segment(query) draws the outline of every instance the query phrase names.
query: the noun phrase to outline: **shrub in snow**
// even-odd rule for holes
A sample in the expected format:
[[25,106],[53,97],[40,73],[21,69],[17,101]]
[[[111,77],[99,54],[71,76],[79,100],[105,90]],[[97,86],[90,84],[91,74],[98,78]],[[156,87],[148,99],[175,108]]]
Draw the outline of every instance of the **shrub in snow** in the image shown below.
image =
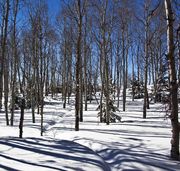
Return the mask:
[[168,103],[170,98],[169,83],[169,77],[167,75],[167,67],[164,65],[163,65],[160,72],[156,82],[157,82],[157,86],[156,91],[154,97],[156,102],[159,102]]
[[[16,110],[20,109],[20,107],[22,103],[23,96],[21,96],[20,94],[15,96],[14,105],[14,109]],[[25,99],[25,107],[26,109],[30,109],[31,108],[31,104],[29,99]],[[12,110],[12,99],[11,99],[9,107],[10,110]]]
[[133,95],[134,92],[134,99],[139,99],[144,97],[144,87],[143,82],[139,81],[135,79],[130,81],[132,82],[130,83],[132,88],[132,90],[131,94]]

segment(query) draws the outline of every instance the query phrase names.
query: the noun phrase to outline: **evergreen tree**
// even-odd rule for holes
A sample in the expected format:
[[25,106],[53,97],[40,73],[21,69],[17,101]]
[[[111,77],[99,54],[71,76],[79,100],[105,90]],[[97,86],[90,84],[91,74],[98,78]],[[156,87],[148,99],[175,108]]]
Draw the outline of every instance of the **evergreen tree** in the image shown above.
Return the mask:
[[[98,116],[99,118],[101,114],[102,118],[102,122],[106,123],[106,104],[105,97],[107,94],[105,93],[109,93],[109,99],[108,108],[108,112],[110,116],[109,117],[109,122],[114,123],[112,122],[121,121],[121,116],[120,116],[114,113],[120,110],[115,106],[114,102],[115,104],[115,86],[112,82],[111,80],[109,86],[109,91],[104,93],[103,100],[103,101],[102,105],[99,105],[97,109],[98,110],[100,110],[100,112],[98,112]],[[102,110],[102,115],[101,113]]]

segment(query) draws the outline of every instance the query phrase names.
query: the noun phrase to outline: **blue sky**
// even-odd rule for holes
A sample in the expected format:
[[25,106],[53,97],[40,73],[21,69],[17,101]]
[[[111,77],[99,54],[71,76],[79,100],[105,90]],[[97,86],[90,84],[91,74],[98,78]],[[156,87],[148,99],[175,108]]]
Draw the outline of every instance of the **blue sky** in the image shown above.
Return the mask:
[[55,17],[59,11],[61,6],[61,2],[62,4],[63,0],[46,0],[46,1],[48,5],[49,11],[49,15],[53,17],[54,19]]
[[[61,3],[62,5],[63,0],[45,0],[46,4],[47,2],[48,7],[48,11],[50,20],[53,22],[56,20],[56,17],[61,8]],[[28,16],[27,12],[25,8],[23,10],[22,6],[20,7],[21,9],[18,14],[17,20],[19,25],[22,27],[26,27],[27,21],[27,14]]]

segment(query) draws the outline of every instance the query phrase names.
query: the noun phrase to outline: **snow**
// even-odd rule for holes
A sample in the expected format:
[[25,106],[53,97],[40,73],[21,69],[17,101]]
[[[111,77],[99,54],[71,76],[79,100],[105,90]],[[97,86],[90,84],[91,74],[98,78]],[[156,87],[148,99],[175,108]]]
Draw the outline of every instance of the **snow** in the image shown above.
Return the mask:
[[[2,111],[0,114],[0,170],[29,171],[27,170],[40,171],[62,170],[69,171],[125,171],[129,170],[150,171],[176,171],[180,170],[180,162],[169,159],[171,132],[170,121],[163,116],[165,116],[164,107],[160,104],[151,104],[147,114],[147,119],[142,119],[142,107],[143,102],[140,100],[135,100],[133,103],[130,98],[128,99],[126,112],[121,111],[118,113],[122,118],[122,122],[112,123],[109,126],[103,123],[99,123],[99,119],[97,116],[98,111],[96,111],[97,105],[95,99],[92,104],[88,104],[88,111],[84,111],[84,122],[80,123],[80,131],[74,131],[74,102],[71,98],[71,103],[67,104],[67,108],[63,109],[62,101],[58,98],[54,99],[49,98],[46,98],[46,103],[44,111],[44,136],[40,137],[40,116],[36,114],[36,123],[32,124],[31,114],[31,110],[25,110],[25,116],[23,134],[23,139],[18,138],[19,134],[19,130],[18,126],[19,122],[19,115],[20,111],[15,111],[15,123],[13,127],[5,126],[5,115]],[[122,108],[120,105],[120,111]]]

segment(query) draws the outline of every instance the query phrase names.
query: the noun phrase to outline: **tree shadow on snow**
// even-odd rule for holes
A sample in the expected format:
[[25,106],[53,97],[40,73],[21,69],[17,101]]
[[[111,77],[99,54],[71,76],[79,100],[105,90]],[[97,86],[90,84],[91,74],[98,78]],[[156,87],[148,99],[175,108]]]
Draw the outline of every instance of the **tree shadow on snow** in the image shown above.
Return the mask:
[[144,137],[157,138],[155,137],[160,138],[168,138],[169,140],[170,136],[168,133],[167,131],[167,133],[155,132],[151,131],[150,133],[150,131],[146,132],[141,130],[114,130],[98,129],[87,129],[81,128],[81,131],[88,131],[92,132],[99,133],[99,136],[104,135],[113,135],[118,136],[122,138],[122,136],[131,137],[131,138],[137,137],[139,138]]
[[[155,170],[164,171],[175,171],[180,170],[180,162],[171,160],[168,155],[162,154],[152,149],[148,148],[146,144],[144,144],[143,140],[139,138],[134,138],[126,137],[124,138],[120,138],[124,141],[120,142],[113,142],[111,143],[103,141],[89,139],[87,138],[83,138],[83,141],[96,143],[108,147],[101,150],[96,150],[97,153],[108,163],[111,168],[114,168],[114,170],[131,171],[131,170],[138,171],[157,171]],[[81,141],[82,139],[78,138],[74,141]]]
[[[110,171],[109,166],[105,163],[103,159],[98,156],[95,152],[88,148],[75,142],[64,140],[59,141],[51,140],[46,140],[42,138],[31,138],[21,139],[8,137],[0,138],[0,145],[6,146],[9,150],[4,151],[0,149],[0,163],[2,163],[2,158],[4,165],[0,164],[0,167],[8,170],[19,171],[14,168],[10,168],[4,164],[10,162],[14,162],[18,163],[18,166],[22,164],[26,164],[28,168],[34,167],[40,167],[39,171],[44,169],[53,170],[67,170],[68,168],[75,171],[84,171],[83,166],[87,167],[87,166],[91,167],[91,166],[103,171]],[[11,153],[11,148],[18,151],[18,153],[23,153],[23,155],[16,155],[15,153]],[[36,159],[32,158],[36,155]],[[23,156],[26,156],[25,159]]]
[[[103,156],[104,160],[112,167],[117,169],[118,170],[124,170],[122,171],[129,170],[134,170],[138,171],[139,170],[144,171],[142,170],[151,171],[159,170],[164,171],[175,171],[180,170],[180,163],[173,161],[169,161],[171,160],[167,156],[160,154],[154,152],[150,150],[141,148],[141,144],[140,147],[137,147],[133,146],[122,150],[118,149],[104,149],[100,151],[97,151],[98,154],[102,156]],[[136,152],[136,148],[141,149],[137,151]],[[112,158],[113,158],[117,159],[113,161]],[[128,168],[129,169],[124,169],[124,168]]]

